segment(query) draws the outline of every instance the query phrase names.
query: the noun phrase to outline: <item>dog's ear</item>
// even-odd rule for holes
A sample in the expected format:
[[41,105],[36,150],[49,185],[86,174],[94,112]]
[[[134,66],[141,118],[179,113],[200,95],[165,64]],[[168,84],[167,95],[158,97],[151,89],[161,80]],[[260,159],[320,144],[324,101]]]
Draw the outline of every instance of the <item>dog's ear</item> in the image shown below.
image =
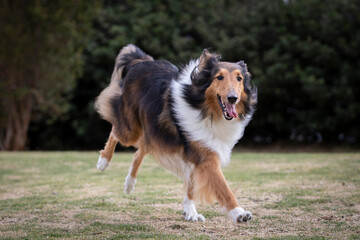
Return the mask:
[[243,61],[238,61],[240,62],[235,63],[240,66],[242,75],[245,77],[245,80],[250,81],[251,74],[248,71],[247,64]]
[[210,58],[210,54],[208,50],[206,49],[204,49],[199,59],[199,67],[198,65],[199,70],[204,68],[206,65],[207,60]]
[[245,91],[248,95],[248,99],[250,106],[255,106],[257,102],[257,92],[258,94],[257,87],[256,88],[255,84],[251,84],[250,79],[251,79],[251,75],[248,70],[247,65],[244,61],[240,61],[235,64],[238,64],[240,66],[242,74],[244,77],[244,85]]
[[240,66],[241,68],[241,70],[243,74],[245,73],[246,75],[246,72],[249,76],[250,78],[250,73],[248,71],[247,64],[243,61],[242,60],[236,63],[236,64]]
[[214,69],[215,69],[217,64],[220,57],[219,55],[212,53],[211,53],[206,49],[204,49],[199,59],[199,63],[198,65],[193,71],[191,75],[191,79],[194,84],[198,86],[202,85],[211,80],[211,74]]
[[211,71],[216,64],[217,64],[218,60],[220,57],[219,55],[214,53],[210,53],[207,49],[204,49],[199,59],[199,63],[198,70],[199,72],[204,71]]
[[238,65],[243,68],[247,70],[247,65],[244,61],[240,61],[236,63]]

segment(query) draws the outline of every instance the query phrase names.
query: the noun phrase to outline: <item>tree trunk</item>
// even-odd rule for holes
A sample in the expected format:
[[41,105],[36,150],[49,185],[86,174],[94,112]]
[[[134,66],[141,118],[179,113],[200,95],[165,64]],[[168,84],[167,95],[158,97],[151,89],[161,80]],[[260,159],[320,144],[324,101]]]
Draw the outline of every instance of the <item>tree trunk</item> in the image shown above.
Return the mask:
[[6,106],[8,110],[8,114],[5,126],[2,126],[1,128],[2,133],[0,137],[0,150],[7,150],[11,151],[22,150],[26,149],[27,138],[27,134],[31,118],[32,109],[33,105],[33,98],[30,96],[15,100],[13,97],[9,102],[7,106]]

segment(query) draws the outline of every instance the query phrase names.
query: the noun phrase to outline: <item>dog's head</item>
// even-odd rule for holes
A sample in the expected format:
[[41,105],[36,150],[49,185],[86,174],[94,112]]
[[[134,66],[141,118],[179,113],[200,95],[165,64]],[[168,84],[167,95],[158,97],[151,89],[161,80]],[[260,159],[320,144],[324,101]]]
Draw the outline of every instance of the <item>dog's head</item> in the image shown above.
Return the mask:
[[257,100],[257,88],[250,83],[250,73],[248,72],[246,64],[242,61],[235,63],[225,62],[219,61],[219,55],[211,53],[205,49],[199,59],[199,64],[192,74],[192,82],[199,90],[199,92],[204,92],[204,100],[203,107],[205,115],[211,115],[216,119],[223,118],[227,120],[237,119],[241,119],[248,113],[254,111]]

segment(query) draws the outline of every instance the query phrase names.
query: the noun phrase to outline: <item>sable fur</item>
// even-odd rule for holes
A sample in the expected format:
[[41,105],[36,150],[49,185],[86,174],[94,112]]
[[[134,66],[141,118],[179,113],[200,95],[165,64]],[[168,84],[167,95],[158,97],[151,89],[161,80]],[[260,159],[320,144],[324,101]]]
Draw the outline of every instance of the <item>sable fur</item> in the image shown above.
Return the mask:
[[[136,181],[138,170],[145,155],[150,153],[167,169],[183,180],[187,190],[186,203],[192,204],[192,200],[199,200],[205,202],[217,201],[229,211],[238,220],[237,214],[242,214],[236,199],[227,184],[221,170],[221,165],[226,165],[230,159],[231,149],[242,136],[245,128],[253,114],[257,100],[257,88],[250,83],[250,75],[244,62],[232,63],[219,61],[220,56],[204,50],[199,59],[190,61],[188,65],[179,70],[176,66],[165,60],[155,60],[135,46],[130,44],[122,49],[117,57],[110,85],[104,89],[97,99],[95,105],[101,117],[111,123],[113,127],[107,143],[104,150],[99,153],[110,162],[116,144],[118,140],[123,146],[133,146],[138,148],[126,181],[132,180],[133,185],[126,192],[131,192]],[[241,215],[241,219],[251,220],[251,212],[249,219]],[[190,219],[197,214],[196,209]],[[229,102],[237,98],[235,103]]]

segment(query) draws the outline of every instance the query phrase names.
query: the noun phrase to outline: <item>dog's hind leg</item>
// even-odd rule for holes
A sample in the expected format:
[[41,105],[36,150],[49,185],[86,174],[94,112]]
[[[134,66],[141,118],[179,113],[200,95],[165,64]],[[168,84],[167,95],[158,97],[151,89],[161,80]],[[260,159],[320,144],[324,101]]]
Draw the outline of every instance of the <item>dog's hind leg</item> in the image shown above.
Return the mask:
[[102,171],[106,169],[108,167],[111,160],[113,156],[113,154],[115,150],[116,145],[118,142],[113,135],[113,133],[111,132],[108,140],[103,150],[100,151],[100,155],[97,164],[97,168]]
[[135,153],[134,156],[131,167],[130,166],[129,172],[126,178],[125,179],[125,190],[124,190],[126,194],[130,194],[133,192],[136,182],[137,174],[140,166],[143,160],[143,159],[147,153],[141,146]]

